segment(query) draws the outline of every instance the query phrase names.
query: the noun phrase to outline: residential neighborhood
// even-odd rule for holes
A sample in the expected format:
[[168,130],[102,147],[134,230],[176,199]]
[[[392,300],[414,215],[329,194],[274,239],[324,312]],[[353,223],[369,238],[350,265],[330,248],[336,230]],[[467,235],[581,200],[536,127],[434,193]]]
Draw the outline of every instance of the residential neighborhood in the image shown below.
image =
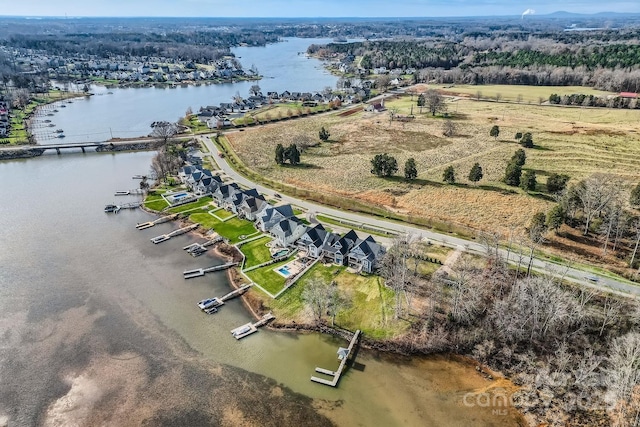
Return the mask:
[[4,97],[0,97],[0,137],[4,137],[8,136],[10,123],[9,117],[9,113],[10,107],[8,103]]

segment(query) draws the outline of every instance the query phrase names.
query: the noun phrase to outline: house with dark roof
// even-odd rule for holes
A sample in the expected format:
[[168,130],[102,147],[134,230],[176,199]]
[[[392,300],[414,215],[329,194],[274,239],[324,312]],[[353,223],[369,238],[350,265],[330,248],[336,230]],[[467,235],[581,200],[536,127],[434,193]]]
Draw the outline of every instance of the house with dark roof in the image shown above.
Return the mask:
[[281,205],[283,206],[271,207],[267,207],[258,218],[256,226],[263,232],[267,232],[274,226],[281,221],[285,219],[292,218],[295,216],[291,205]]
[[305,232],[307,227],[298,219],[294,217],[282,220],[269,229],[269,233],[274,237],[274,242],[278,245],[286,248],[294,244]]
[[190,173],[192,174],[186,178],[185,182],[186,186],[192,190],[194,190],[201,181],[206,178],[211,178],[213,175],[211,171],[207,169],[200,169]]
[[235,183],[220,185],[212,195],[214,200],[218,206],[222,207],[225,199],[226,199],[232,194],[240,190],[239,186]]
[[368,236],[365,240],[358,239],[348,254],[348,264],[351,268],[368,273],[373,273],[378,264],[385,252],[385,248],[380,245],[374,240],[372,236]]
[[357,234],[351,229],[346,235],[340,236],[334,233],[330,233],[322,249],[322,254],[325,260],[337,265],[346,265],[348,260],[348,255],[358,238]]
[[179,171],[178,174],[179,179],[182,183],[186,183],[188,177],[189,177],[195,172],[200,171],[203,169],[198,166],[190,165],[182,167]]
[[316,258],[320,257],[322,253],[322,249],[326,241],[330,234],[324,228],[320,223],[312,227],[308,227],[304,233],[297,242],[298,249],[302,252],[306,252],[308,257]]
[[223,185],[222,179],[218,176],[213,176],[209,177],[204,177],[193,189],[196,195],[201,195],[212,194],[216,191],[219,186]]
[[257,197],[246,197],[237,208],[238,215],[246,219],[251,221],[255,221],[264,210],[270,206],[265,200],[262,195]]
[[248,190],[241,190],[231,193],[230,193],[228,197],[224,199],[223,203],[225,208],[237,214],[238,213],[238,209],[242,202],[247,198],[260,198],[264,200],[264,198],[260,195],[256,189],[252,189]]

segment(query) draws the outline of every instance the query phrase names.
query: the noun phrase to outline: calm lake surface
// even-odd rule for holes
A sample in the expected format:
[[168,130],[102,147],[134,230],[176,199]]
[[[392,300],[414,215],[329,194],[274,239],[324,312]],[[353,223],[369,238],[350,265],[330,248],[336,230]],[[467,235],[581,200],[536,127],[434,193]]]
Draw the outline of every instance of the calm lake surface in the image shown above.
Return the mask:
[[[66,137],[63,141],[70,143],[109,140],[112,136],[124,138],[149,135],[151,122],[163,120],[176,121],[183,116],[189,107],[196,111],[203,106],[230,102],[237,91],[243,97],[249,97],[249,88],[257,83],[265,94],[269,91],[321,92],[327,86],[334,88],[338,78],[325,71],[321,61],[307,57],[303,54],[311,43],[330,43],[330,39],[305,39],[289,38],[284,42],[261,47],[241,47],[232,49],[246,70],[255,65],[263,77],[261,81],[168,88],[143,88],[109,89],[98,86],[91,87],[95,96],[75,99],[70,103],[54,103],[48,111],[52,116],[42,115],[34,124],[36,138],[41,143],[59,143],[54,130],[62,128]],[[48,127],[44,120],[49,120],[56,126]]]
[[[22,161],[0,162],[0,395],[0,425],[8,420],[10,426],[127,425],[250,425],[475,426],[515,425],[515,417],[494,415],[489,408],[465,407],[463,394],[490,386],[468,366],[441,358],[400,358],[361,350],[357,358],[363,369],[349,371],[336,389],[309,382],[315,366],[337,369],[336,349],[345,342],[318,334],[289,334],[264,330],[238,342],[228,331],[251,320],[239,300],[231,300],[216,315],[207,316],[195,307],[198,300],[227,293],[230,287],[224,272],[184,281],[181,271],[222,263],[208,254],[194,259],[181,248],[199,239],[187,234],[155,246],[148,239],[176,228],[176,224],[164,224],[139,232],[134,224],[155,218],[142,211],[124,211],[117,215],[103,213],[104,205],[115,201],[114,191],[135,188],[139,182],[130,178],[148,171],[152,153],[49,155]],[[138,94],[153,93],[153,102],[171,112],[184,94],[214,87],[167,90],[145,89],[122,90],[138,103]],[[84,114],[105,98],[105,106],[119,95],[95,97],[73,113],[76,103],[70,105],[63,114],[74,116],[79,130],[94,130]],[[282,49],[279,44],[260,50],[260,54],[269,57],[268,49]],[[307,39],[297,46],[293,51],[305,51]],[[252,48],[239,54],[244,62]],[[322,71],[316,69],[316,80],[323,78]]]

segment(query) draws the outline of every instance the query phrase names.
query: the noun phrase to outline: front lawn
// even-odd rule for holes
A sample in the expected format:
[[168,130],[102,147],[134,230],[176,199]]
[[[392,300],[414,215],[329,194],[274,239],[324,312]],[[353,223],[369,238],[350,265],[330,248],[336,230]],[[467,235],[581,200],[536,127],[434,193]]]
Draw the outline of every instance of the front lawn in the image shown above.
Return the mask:
[[296,260],[294,255],[286,260],[276,264],[272,264],[246,273],[247,276],[253,281],[269,292],[274,295],[283,289],[285,284],[286,279],[282,276],[273,270]]
[[149,193],[145,199],[144,206],[148,208],[156,211],[160,211],[169,205],[164,199],[161,194],[157,194]]
[[203,208],[209,206],[212,201],[212,197],[208,196],[202,198],[195,202],[179,206],[168,210],[172,213],[179,213],[198,208]]
[[270,251],[266,244],[272,240],[271,237],[266,236],[264,237],[248,243],[240,247],[241,251],[245,254],[246,258],[244,269],[254,266],[259,265],[272,259]]
[[190,216],[190,220],[201,225],[206,228],[210,228],[214,229],[216,233],[229,240],[233,244],[241,241],[240,236],[247,236],[256,233],[257,231],[251,222],[237,218],[233,218],[227,221],[223,222],[208,213],[195,213]]

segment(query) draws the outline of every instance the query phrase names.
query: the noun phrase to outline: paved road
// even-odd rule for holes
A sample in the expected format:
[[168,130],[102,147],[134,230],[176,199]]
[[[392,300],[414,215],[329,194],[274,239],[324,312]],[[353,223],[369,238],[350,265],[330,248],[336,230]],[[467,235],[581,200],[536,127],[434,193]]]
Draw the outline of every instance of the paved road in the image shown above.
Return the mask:
[[[339,210],[281,194],[282,200],[314,212],[343,219],[356,224],[366,224],[383,229],[403,233],[410,233],[427,240],[475,253],[485,253],[484,247],[477,242],[435,232],[404,223],[392,222],[362,214]],[[534,258],[532,264],[532,269],[540,273],[551,274],[590,288],[635,297],[640,296],[640,286],[623,282],[579,269],[557,265]],[[263,194],[270,195],[275,194],[274,190],[260,185],[249,180],[237,173],[224,158],[218,157],[219,151],[217,147],[211,140],[209,135],[197,136],[207,147],[213,160],[224,173],[240,184],[250,187],[254,187]],[[518,262],[516,254],[512,252],[508,261],[515,266]],[[524,266],[528,265],[529,257],[524,257],[520,263]],[[507,259],[508,251],[501,249],[500,253],[503,258]]]

